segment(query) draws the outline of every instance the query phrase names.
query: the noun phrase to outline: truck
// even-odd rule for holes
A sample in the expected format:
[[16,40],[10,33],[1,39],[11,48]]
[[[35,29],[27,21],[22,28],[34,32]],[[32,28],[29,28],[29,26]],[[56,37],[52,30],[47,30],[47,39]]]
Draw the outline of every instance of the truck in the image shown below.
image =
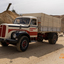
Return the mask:
[[18,17],[14,20],[13,24],[10,24],[4,23],[0,25],[0,41],[2,46],[9,46],[7,45],[11,44],[15,45],[18,51],[22,51],[22,52],[27,50],[28,47],[30,42],[34,41],[43,42],[44,39],[49,41],[50,44],[55,44],[58,39],[58,34],[61,30],[61,19],[54,17],[51,16],[43,13],[34,13],[30,14],[23,14],[23,15]]

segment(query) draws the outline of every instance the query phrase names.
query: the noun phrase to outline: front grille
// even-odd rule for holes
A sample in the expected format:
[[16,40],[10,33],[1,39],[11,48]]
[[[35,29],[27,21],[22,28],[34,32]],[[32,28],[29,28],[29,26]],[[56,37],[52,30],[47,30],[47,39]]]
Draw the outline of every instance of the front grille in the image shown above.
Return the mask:
[[6,31],[6,26],[5,25],[1,25],[0,28],[0,37],[5,37]]
[[2,33],[2,37],[5,37],[6,31],[6,27],[7,26],[3,25]]
[[2,35],[2,24],[0,27],[0,38]]

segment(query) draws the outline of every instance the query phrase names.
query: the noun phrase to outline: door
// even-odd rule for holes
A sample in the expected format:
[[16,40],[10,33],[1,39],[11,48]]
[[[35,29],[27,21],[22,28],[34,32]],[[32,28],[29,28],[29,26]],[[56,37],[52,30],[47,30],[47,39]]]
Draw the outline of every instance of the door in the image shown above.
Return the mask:
[[29,31],[30,31],[30,37],[37,37],[38,31],[38,24],[37,19],[31,19]]

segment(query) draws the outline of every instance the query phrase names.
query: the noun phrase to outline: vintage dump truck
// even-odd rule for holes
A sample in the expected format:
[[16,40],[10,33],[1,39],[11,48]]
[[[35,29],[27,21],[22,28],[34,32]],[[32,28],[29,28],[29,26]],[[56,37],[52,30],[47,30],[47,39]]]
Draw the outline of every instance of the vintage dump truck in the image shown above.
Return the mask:
[[15,19],[13,24],[8,24],[4,23],[0,25],[0,41],[2,46],[8,46],[10,44],[16,45],[18,51],[26,51],[29,45],[29,42],[34,41],[44,42],[43,41],[43,39],[48,40],[50,44],[55,44],[58,39],[58,32],[62,31],[61,30],[61,19],[54,17],[53,17],[49,15],[47,15],[43,13],[35,13],[33,14],[23,14],[23,16],[18,17]]

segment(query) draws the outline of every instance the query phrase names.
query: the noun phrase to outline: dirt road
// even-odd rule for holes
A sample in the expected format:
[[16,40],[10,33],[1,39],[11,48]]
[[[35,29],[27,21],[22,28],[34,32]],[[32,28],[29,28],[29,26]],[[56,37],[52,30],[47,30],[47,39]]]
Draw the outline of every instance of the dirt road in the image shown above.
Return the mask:
[[0,44],[0,64],[64,64],[64,58],[59,58],[62,53],[64,57],[64,37],[59,37],[59,39],[55,45],[48,44],[47,40],[46,43],[44,40],[44,43],[38,42],[34,42],[30,43],[29,48],[28,47],[27,51],[23,52],[19,52],[17,51],[15,46],[10,45],[7,47],[2,47]]

